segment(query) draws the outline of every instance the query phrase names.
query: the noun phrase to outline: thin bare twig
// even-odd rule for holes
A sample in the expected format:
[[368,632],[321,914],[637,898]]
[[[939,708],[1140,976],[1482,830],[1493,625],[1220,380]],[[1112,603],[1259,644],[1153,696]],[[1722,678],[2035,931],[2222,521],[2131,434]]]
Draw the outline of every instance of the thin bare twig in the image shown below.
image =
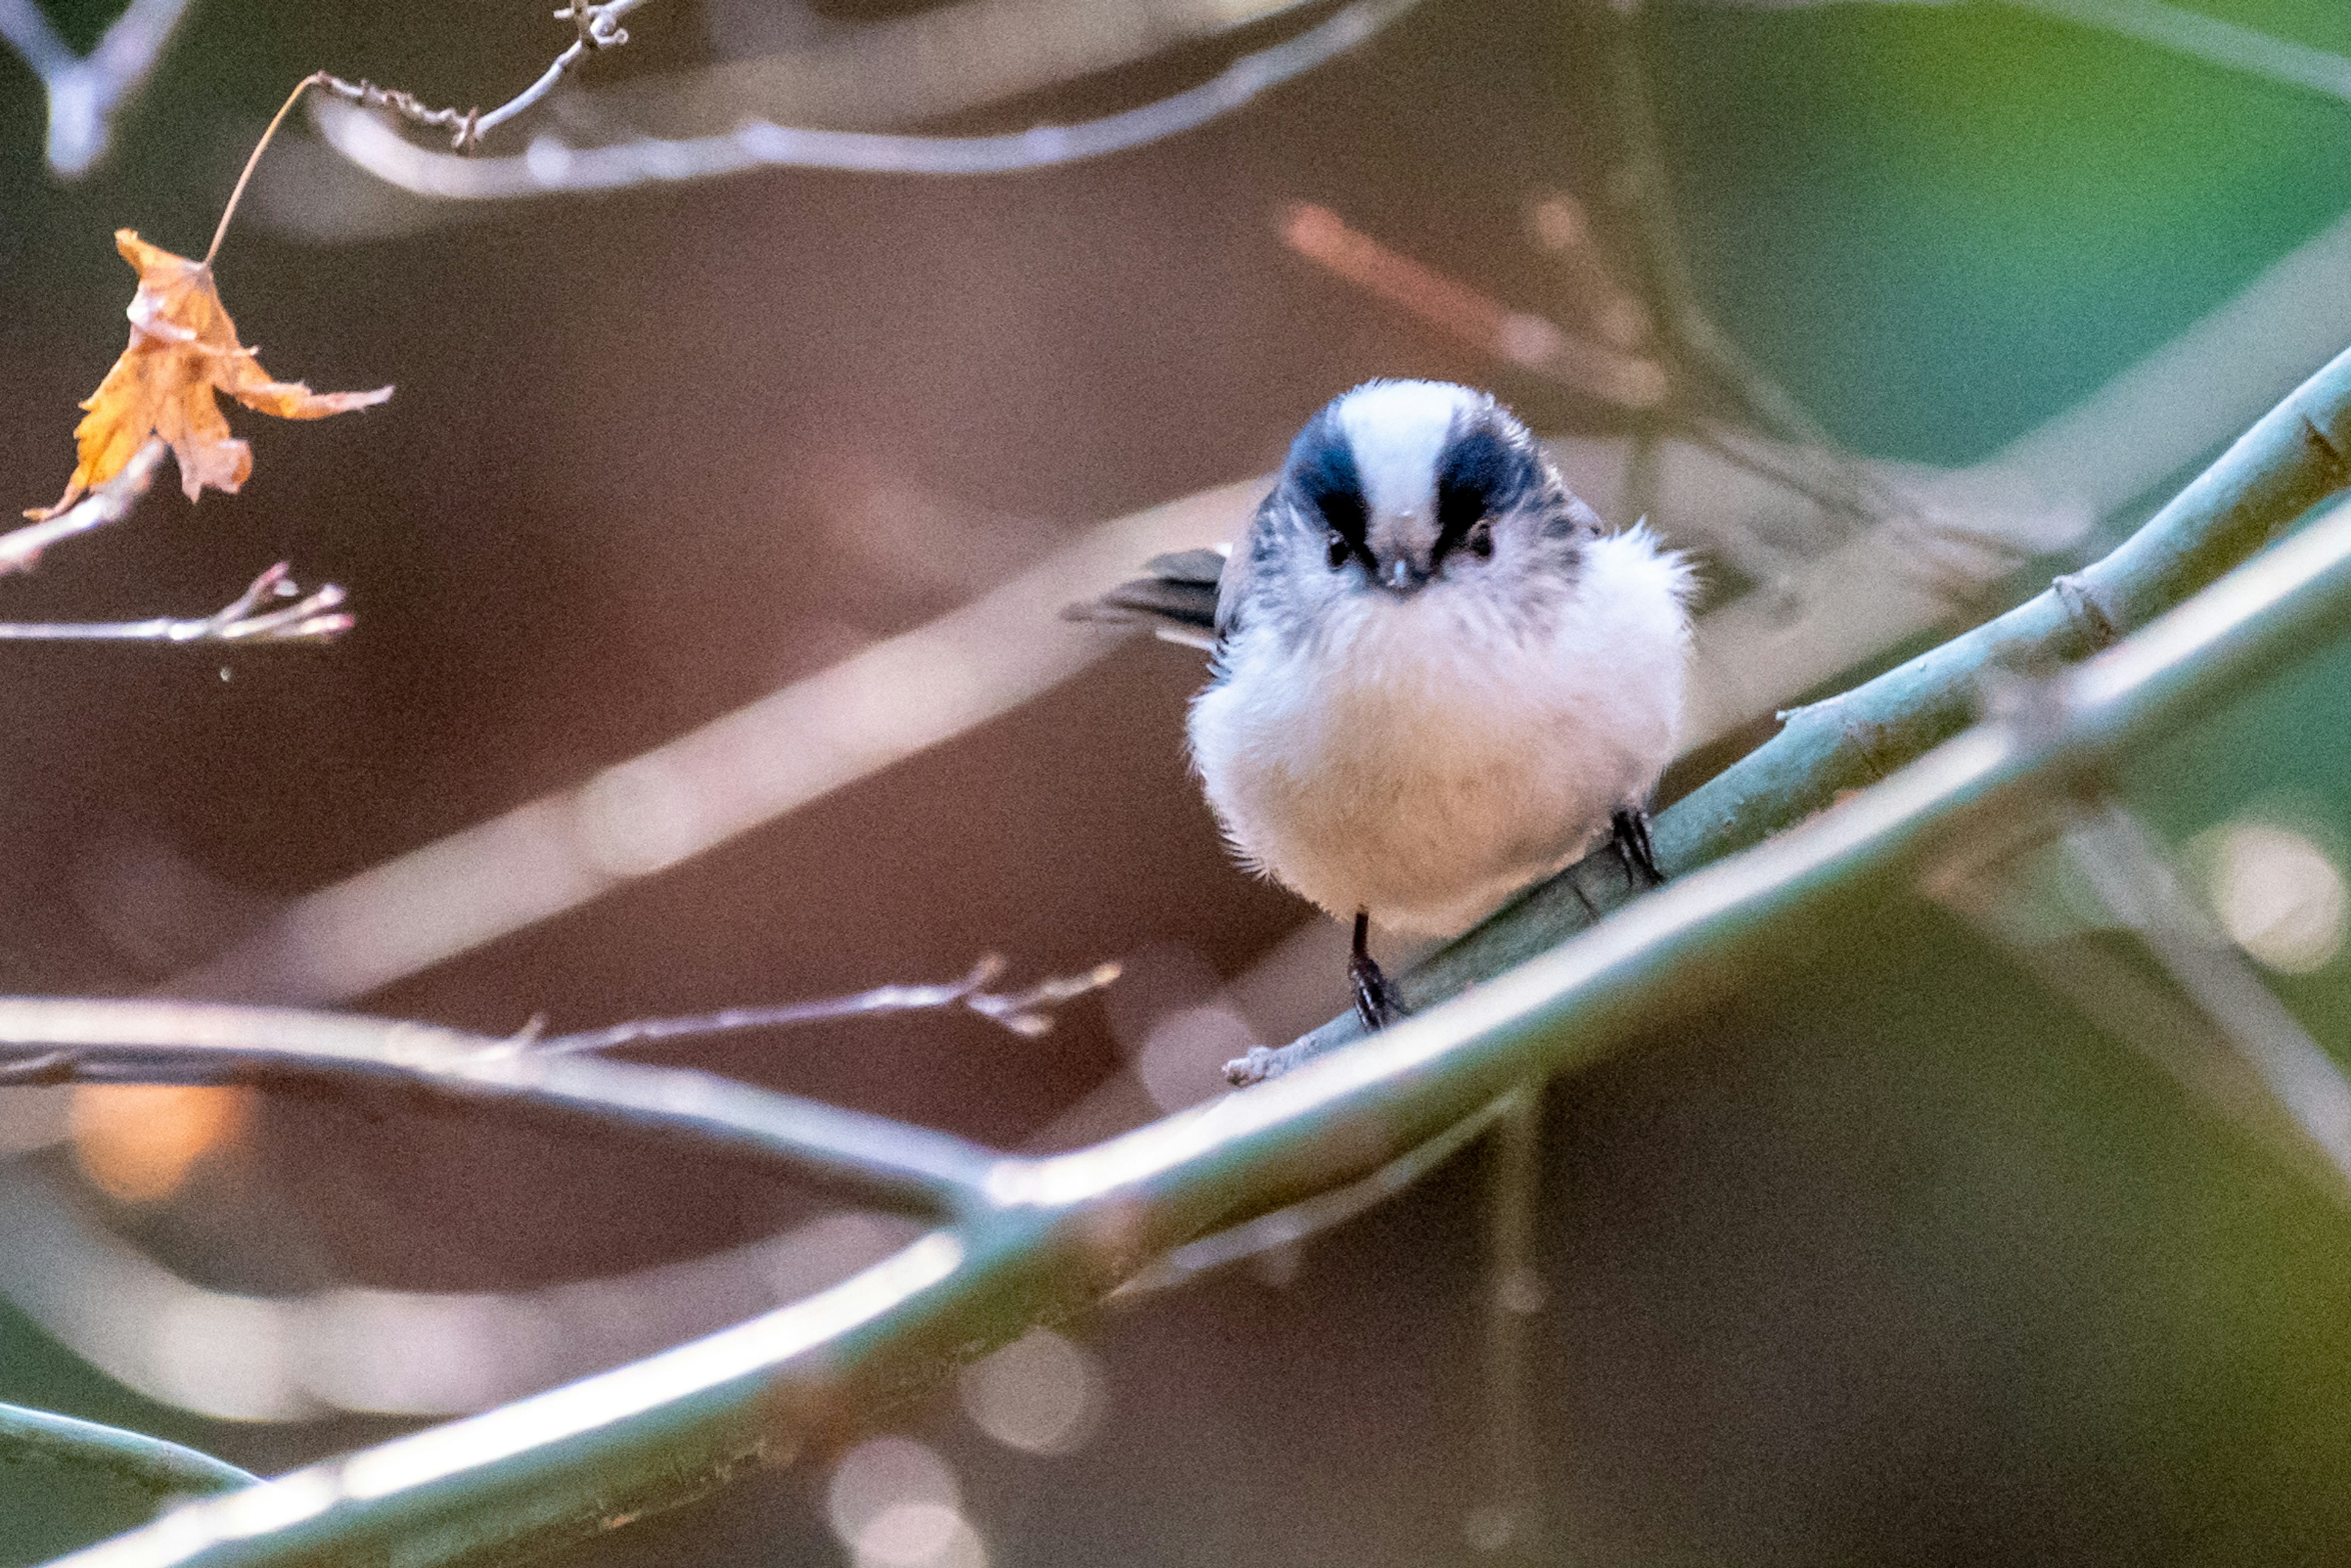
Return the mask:
[[197,643],[288,643],[327,642],[353,628],[356,617],[340,608],[347,596],[340,586],[330,583],[307,594],[292,580],[288,565],[281,561],[262,573],[234,601],[211,615],[193,618],[162,618],[123,622],[0,622],[0,641],[45,642],[75,641],[158,643],[175,644]]
[[34,568],[44,549],[68,538],[122,520],[149,488],[169,445],[162,437],[151,437],[119,472],[62,515],[0,534],[0,575]]
[[1277,228],[1288,248],[1328,272],[1500,361],[1604,402],[1635,411],[1655,407],[1667,397],[1672,387],[1664,367],[1626,349],[1562,327],[1541,315],[1510,309],[1473,287],[1389,247],[1373,236],[1351,227],[1340,214],[1325,206],[1291,202],[1276,213]]
[[575,4],[553,12],[555,18],[575,22],[575,37],[529,87],[493,110],[432,109],[406,91],[383,88],[363,78],[354,83],[322,72],[312,80],[333,96],[370,108],[387,110],[411,123],[450,131],[452,150],[463,153],[477,150],[483,136],[536,106],[591,54],[628,43],[630,36],[619,20],[647,0],[603,0],[597,4]]
[[424,1025],[350,1016],[177,1001],[0,998],[0,1066],[26,1064],[22,1082],[250,1084],[296,1079],[406,1083],[460,1099],[530,1107],[769,1158],[892,1209],[939,1216],[975,1208],[998,1155],[954,1135],[719,1078],[698,1071],[538,1053],[500,1040]]
[[1472,1142],[1509,1111],[1512,1100],[1506,1094],[1358,1180],[1185,1244],[1118,1286],[1115,1295],[1128,1297],[1178,1287],[1203,1274],[1283,1247],[1290,1247],[1343,1223],[1395,1196]]
[[424,149],[398,136],[371,117],[319,107],[316,119],[323,137],[341,154],[382,181],[420,194],[458,200],[496,200],[714,177],[761,167],[820,168],[912,174],[980,175],[1058,166],[1139,147],[1203,125],[1356,47],[1416,5],[1418,0],[1357,0],[1280,44],[1241,56],[1207,82],[1135,109],[1071,125],[1040,125],[1028,131],[967,137],[903,135],[802,128],[751,117],[726,132],[674,139],[641,138],[584,148],[571,147],[552,134],[536,140],[527,154],[494,159],[463,159]]
[[1041,1037],[1054,1027],[1050,1008],[1113,983],[1122,971],[1118,964],[1108,961],[1074,976],[1050,978],[1020,992],[997,993],[985,988],[1008,967],[1005,958],[992,954],[983,956],[961,980],[935,985],[888,985],[846,996],[769,1006],[730,1009],[702,1015],[634,1020],[598,1030],[540,1038],[528,1031],[516,1042],[536,1053],[581,1053],[738,1030],[784,1027],[865,1016],[961,1008],[1029,1039]]

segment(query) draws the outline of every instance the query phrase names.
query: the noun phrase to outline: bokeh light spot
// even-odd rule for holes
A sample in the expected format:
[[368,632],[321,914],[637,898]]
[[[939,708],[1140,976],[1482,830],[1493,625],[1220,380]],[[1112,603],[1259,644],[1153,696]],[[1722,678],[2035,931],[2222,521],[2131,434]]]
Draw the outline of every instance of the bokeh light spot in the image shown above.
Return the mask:
[[68,1118],[76,1160],[85,1177],[110,1197],[127,1203],[155,1203],[177,1191],[203,1158],[234,1144],[251,1120],[251,1096],[244,1090],[172,1085],[112,1085],[76,1087]]
[[838,1538],[856,1551],[869,1526],[892,1511],[911,1505],[935,1505],[953,1515],[958,1508],[961,1493],[952,1470],[936,1452],[922,1443],[901,1437],[880,1437],[862,1443],[845,1453],[835,1466],[827,1491],[828,1520]]
[[1091,1437],[1104,1406],[1103,1380],[1094,1357],[1082,1347],[1049,1330],[1037,1329],[965,1370],[959,1382],[962,1403],[972,1422],[998,1442],[1029,1452],[1050,1455],[1073,1451]]
[[2240,820],[2214,831],[2207,855],[2208,892],[2213,910],[2231,940],[2263,966],[2286,974],[2305,974],[2318,969],[2334,958],[2343,945],[2351,903],[2341,871],[2319,846],[2303,834],[2271,823]]
[[986,1568],[986,1552],[974,1527],[953,1508],[935,1502],[909,1502],[891,1506],[868,1521],[856,1538],[852,1550],[857,1568]]

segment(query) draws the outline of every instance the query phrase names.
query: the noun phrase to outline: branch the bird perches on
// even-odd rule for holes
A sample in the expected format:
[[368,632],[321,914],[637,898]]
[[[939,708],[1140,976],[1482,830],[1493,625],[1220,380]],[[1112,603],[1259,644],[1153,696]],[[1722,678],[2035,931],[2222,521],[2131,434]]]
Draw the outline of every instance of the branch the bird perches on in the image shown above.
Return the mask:
[[[0,1000],[0,1059],[53,1057],[83,1076],[183,1080],[263,1067],[449,1085],[763,1153],[942,1218],[941,1228],[863,1273],[790,1306],[613,1371],[174,1511],[61,1562],[83,1568],[341,1563],[391,1557],[413,1564],[485,1562],[556,1544],[707,1492],[748,1462],[779,1463],[1032,1323],[1081,1309],[1187,1241],[1362,1179],[1534,1082],[1575,1072],[1740,985],[1788,927],[1844,900],[1886,897],[1971,831],[2014,818],[2158,739],[2351,625],[2351,512],[2335,515],[2229,572],[2351,479],[2351,353],[2315,375],[2117,551],[2014,612],[1837,699],[1801,711],[1780,736],[1660,817],[1656,852],[1676,879],[1593,924],[1581,904],[1625,902],[1587,865],[1522,898],[1406,978],[1423,1013],[1344,1051],[1290,1047],[1280,1079],[1076,1152],[1034,1159],[998,1155],[934,1132],[778,1097],[699,1073],[499,1050],[507,1043],[360,1018],[150,1001]],[[1979,681],[2002,667],[2047,677],[2033,701],[1967,728]]]

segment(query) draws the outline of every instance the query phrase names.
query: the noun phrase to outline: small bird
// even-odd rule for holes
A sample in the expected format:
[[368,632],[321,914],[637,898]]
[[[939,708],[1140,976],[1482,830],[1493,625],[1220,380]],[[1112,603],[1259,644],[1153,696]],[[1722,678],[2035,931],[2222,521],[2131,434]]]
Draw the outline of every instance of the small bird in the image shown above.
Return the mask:
[[1153,560],[1152,575],[1072,613],[1151,622],[1212,652],[1211,677],[1189,706],[1191,761],[1226,837],[1240,861],[1354,925],[1349,979],[1364,1027],[1383,1028],[1402,1009],[1367,946],[1370,926],[1408,936],[1449,937],[1611,834],[1629,871],[1659,881],[1647,842],[1646,802],[1676,748],[1688,660],[1691,569],[1641,525],[1614,534],[1565,485],[1527,427],[1486,392],[1431,381],[1373,381],[1334,399],[1303,427],[1243,540],[1229,554],[1200,549]]

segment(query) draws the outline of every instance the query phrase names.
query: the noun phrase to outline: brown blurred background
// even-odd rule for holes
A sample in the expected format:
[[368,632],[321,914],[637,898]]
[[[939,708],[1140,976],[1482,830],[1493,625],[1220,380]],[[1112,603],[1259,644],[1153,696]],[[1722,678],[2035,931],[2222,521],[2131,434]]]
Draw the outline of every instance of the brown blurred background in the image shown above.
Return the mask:
[[[386,407],[308,426],[239,418],[256,471],[241,496],[152,496],[133,518],[0,584],[0,616],[42,620],[204,612],[276,559],[352,590],[359,630],[329,649],[12,648],[0,656],[0,984],[16,992],[125,994],[174,984],[266,935],[298,899],[604,769],[976,599],[1117,517],[1270,471],[1307,413],[1374,374],[1488,383],[1591,468],[1626,523],[1640,494],[1609,456],[1643,419],[1381,299],[1284,243],[1284,214],[1302,201],[1512,310],[1568,321],[1589,302],[1541,220],[1565,193],[1617,277],[1637,279],[1602,76],[1607,17],[1556,0],[1430,0],[1364,47],[1200,130],[1092,163],[975,180],[771,171],[655,189],[458,209],[393,200],[308,141],[230,238],[218,269],[226,302],[276,373],[325,388],[399,384]],[[1479,1382],[1480,1154],[1337,1232],[1071,1326],[1088,1420],[1027,1446],[991,1436],[970,1388],[901,1416],[957,1479],[956,1505],[996,1563],[2338,1560],[2351,1464],[2345,1220],[1956,920],[1922,905],[1802,936],[1779,982],[1718,1020],[1555,1093],[1547,1124],[1529,1452],[1543,1503],[1532,1539],[1480,1536],[1489,1394]],[[1875,460],[1964,470],[2064,414],[2325,240],[2351,198],[2351,110],[2338,99],[1996,5],[1729,8],[1689,4],[1637,21],[1698,297],[1844,444]],[[343,1002],[500,1034],[950,977],[996,950],[1019,980],[1122,958],[1128,977],[1033,1040],[961,1014],[852,1022],[660,1053],[1006,1146],[1086,1139],[1155,1113],[1152,1084],[1166,1107],[1214,1092],[1213,1061],[1337,1010],[1337,946],[1301,904],[1230,867],[1184,768],[1179,724],[1198,657],[1105,632],[1101,660],[1031,700],[683,863]],[[437,1323],[481,1356],[573,1372],[758,1310],[741,1270],[811,1282],[889,1242],[762,1170],[635,1140],[370,1095],[117,1102],[135,1113],[0,1089],[11,1228],[0,1244],[0,1396],[171,1433],[267,1471],[403,1427],[327,1370],[238,1371],[217,1349],[324,1322]],[[74,409],[122,347],[117,227],[197,254],[255,131],[295,78],[319,66],[463,105],[519,88],[565,36],[533,7],[197,3],[94,174],[68,183],[44,169],[38,86],[0,57],[0,492],[43,502],[68,471]],[[2230,821],[2283,823],[2326,865],[2344,832],[2340,658],[2192,737],[2131,788],[2179,841]],[[845,1561],[816,1467],[616,1534],[572,1560],[726,1563]],[[904,18],[922,5],[653,0],[580,91]],[[2130,525],[2219,437],[2147,434],[2151,473],[2048,505],[2084,524],[2017,547],[1935,619],[1815,658],[1813,682],[1888,660]],[[978,132],[1105,113],[1181,88],[1323,14],[1311,9],[919,128]],[[2307,270],[2220,359],[2262,367],[2204,411],[2233,431],[2341,345]],[[2312,49],[2351,51],[2351,23],[2315,0],[2203,7]],[[1712,546],[1742,518],[1670,507],[1658,519],[1702,555],[1719,606],[1774,585]],[[27,1563],[87,1536],[70,1505],[0,1502],[0,1549]],[[2277,982],[2324,1040],[2351,1008],[2331,946]],[[1216,1004],[1191,1056],[1134,1068],[1176,1015]],[[528,1372],[443,1368],[449,1409]],[[51,15],[78,47],[109,19],[78,3]],[[1795,566],[1837,541],[1796,531],[1768,542]],[[123,1177],[110,1136],[167,1174]],[[141,1328],[100,1298],[179,1314]],[[559,1294],[622,1276],[635,1295]],[[721,1254],[740,1270],[661,1274]]]

